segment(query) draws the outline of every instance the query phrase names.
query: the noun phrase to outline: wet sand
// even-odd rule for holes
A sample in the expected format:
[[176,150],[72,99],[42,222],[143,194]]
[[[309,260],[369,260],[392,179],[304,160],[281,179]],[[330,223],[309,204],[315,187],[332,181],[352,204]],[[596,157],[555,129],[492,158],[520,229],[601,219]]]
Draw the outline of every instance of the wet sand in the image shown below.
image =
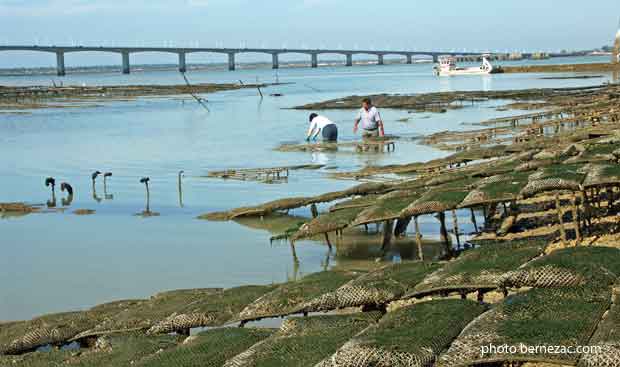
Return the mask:
[[502,67],[503,73],[536,73],[559,72],[601,72],[620,71],[620,64],[602,63],[585,63],[581,64],[567,64],[545,65],[510,66]]
[[[189,97],[193,94],[202,94],[247,88],[253,89],[266,87],[272,84],[196,84],[194,85],[143,85],[91,86],[35,86],[29,87],[7,86],[0,86],[0,110],[5,109],[17,110],[50,108],[85,107],[83,102],[98,102],[131,100],[141,97],[159,97],[185,95]],[[96,103],[90,106],[97,107]]]

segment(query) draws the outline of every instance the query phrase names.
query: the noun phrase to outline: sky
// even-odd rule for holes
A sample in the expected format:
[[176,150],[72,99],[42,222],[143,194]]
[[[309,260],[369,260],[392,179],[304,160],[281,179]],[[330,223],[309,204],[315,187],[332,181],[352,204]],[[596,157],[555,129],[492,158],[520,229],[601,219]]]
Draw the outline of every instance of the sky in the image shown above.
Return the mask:
[[[620,15],[620,0],[506,0],[487,1],[475,0],[462,1],[448,0],[205,0],[0,0],[0,45],[26,44],[53,45],[220,47],[327,48],[484,51],[558,51],[562,49],[588,49],[610,44],[616,32]],[[0,67],[53,66],[56,60],[52,54],[14,52],[0,52]],[[67,55],[66,65],[118,64],[119,56],[100,53]],[[175,56],[162,54],[132,55],[132,62],[175,62]],[[225,56],[213,55],[192,56],[187,62],[225,61]]]

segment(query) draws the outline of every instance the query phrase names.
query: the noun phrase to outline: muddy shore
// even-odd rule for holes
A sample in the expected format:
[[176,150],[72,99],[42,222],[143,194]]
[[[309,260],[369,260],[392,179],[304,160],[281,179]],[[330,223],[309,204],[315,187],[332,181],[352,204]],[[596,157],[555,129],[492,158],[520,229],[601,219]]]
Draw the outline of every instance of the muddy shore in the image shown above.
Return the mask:
[[592,87],[570,88],[552,88],[494,91],[465,91],[443,92],[409,95],[397,95],[383,94],[363,96],[351,96],[294,107],[295,109],[304,110],[347,109],[358,109],[364,98],[371,98],[374,104],[383,108],[404,109],[419,112],[445,112],[449,109],[455,109],[481,102],[491,100],[536,101],[547,98],[551,95],[556,96],[576,96],[582,94],[597,93],[595,92],[604,86],[596,86]]
[[536,73],[559,72],[607,72],[620,71],[620,64],[602,63],[590,63],[586,64],[564,64],[542,65],[511,66],[502,67],[503,73]]
[[191,94],[203,94],[248,88],[253,89],[267,87],[274,84],[196,84],[194,85],[142,85],[90,86],[29,86],[25,87],[9,86],[0,86],[0,109],[14,109],[62,108],[71,107],[79,104],[81,108],[84,102],[92,102],[129,100],[142,97],[186,96],[191,98]]

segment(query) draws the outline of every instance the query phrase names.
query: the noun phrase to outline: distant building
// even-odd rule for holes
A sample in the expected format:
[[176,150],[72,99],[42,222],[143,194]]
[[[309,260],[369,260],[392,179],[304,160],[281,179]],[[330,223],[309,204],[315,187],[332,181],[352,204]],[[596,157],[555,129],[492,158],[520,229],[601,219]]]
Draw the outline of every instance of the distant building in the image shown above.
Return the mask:
[[508,59],[511,60],[522,60],[523,58],[523,57],[522,53],[518,52],[514,52],[510,54],[509,53]]
[[536,52],[532,54],[531,58],[535,60],[540,60],[547,59],[549,58],[549,54],[544,52]]

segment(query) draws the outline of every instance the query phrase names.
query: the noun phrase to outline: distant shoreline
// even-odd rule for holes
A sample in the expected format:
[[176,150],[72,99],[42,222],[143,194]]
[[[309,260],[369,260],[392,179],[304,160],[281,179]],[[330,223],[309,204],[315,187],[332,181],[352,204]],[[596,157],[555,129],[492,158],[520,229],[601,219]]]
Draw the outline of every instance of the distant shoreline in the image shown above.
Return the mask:
[[179,85],[133,85],[101,86],[33,86],[24,87],[20,86],[0,86],[0,110],[19,110],[30,109],[75,107],[75,103],[130,100],[135,98],[153,96],[159,97],[181,95],[190,96],[194,94],[210,93],[247,88],[258,88],[267,87],[276,84],[211,84]]
[[557,72],[595,72],[616,71],[620,71],[620,64],[604,63],[584,63],[582,64],[560,64],[538,65],[510,66],[502,67],[504,73],[534,73]]

